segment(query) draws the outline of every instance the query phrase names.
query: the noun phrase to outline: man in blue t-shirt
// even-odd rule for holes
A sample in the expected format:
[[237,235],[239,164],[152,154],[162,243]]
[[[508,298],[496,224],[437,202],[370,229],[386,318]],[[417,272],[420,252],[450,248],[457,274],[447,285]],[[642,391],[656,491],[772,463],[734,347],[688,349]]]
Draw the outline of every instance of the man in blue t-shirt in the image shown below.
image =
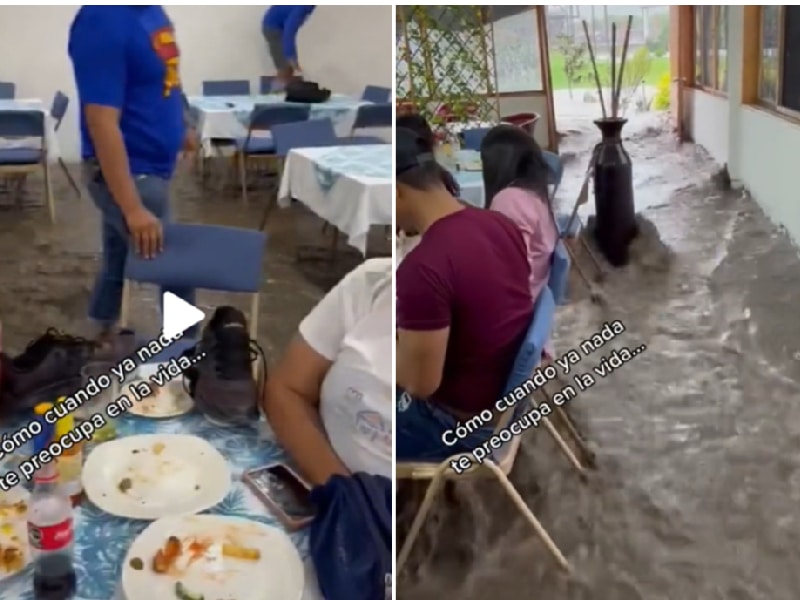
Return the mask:
[[302,76],[302,70],[299,64],[296,40],[299,30],[317,6],[285,5],[273,5],[266,11],[262,25],[263,33],[277,71],[276,84],[276,89],[281,89],[295,76]]
[[[186,113],[179,72],[179,52],[172,24],[161,6],[120,6],[86,5],[79,9],[69,32],[69,53],[73,66],[79,100],[82,151],[89,194],[101,212],[103,260],[90,303],[89,317],[100,326],[100,335],[109,334],[120,315],[125,266],[129,244],[144,258],[154,258],[163,248],[162,223],[169,220],[169,184],[180,152],[187,140]],[[171,289],[173,293],[193,304],[194,291],[190,289]]]

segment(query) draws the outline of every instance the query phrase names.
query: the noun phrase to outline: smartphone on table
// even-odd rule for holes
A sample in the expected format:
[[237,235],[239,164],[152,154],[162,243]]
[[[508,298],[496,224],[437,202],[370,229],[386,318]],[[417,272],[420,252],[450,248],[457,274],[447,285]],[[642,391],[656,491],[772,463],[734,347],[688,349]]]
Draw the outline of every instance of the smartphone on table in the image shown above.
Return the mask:
[[296,531],[309,525],[315,516],[315,511],[310,499],[310,486],[288,465],[281,463],[276,463],[247,471],[243,476],[243,481],[284,525],[289,531]]

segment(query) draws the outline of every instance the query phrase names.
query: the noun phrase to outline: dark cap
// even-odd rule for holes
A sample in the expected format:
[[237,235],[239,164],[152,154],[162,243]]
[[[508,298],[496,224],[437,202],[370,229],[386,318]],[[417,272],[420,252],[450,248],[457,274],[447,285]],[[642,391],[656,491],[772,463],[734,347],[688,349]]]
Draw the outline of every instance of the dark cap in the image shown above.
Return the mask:
[[406,128],[398,128],[396,131],[396,159],[395,174],[398,175],[417,167],[437,162],[432,150],[426,140],[415,132]]

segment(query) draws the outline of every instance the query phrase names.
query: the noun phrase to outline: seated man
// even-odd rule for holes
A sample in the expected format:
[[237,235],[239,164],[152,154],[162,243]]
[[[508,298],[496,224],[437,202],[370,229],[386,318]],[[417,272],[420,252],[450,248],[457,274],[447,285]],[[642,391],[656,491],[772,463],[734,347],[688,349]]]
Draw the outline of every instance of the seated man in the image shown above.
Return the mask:
[[392,323],[392,259],[373,259],[361,264],[324,297],[299,326],[299,332],[268,379],[264,401],[265,413],[278,439],[310,484],[315,487],[323,485],[334,475],[347,475],[358,472],[392,478],[392,346],[394,342]]
[[398,460],[440,460],[480,444],[491,432],[491,423],[471,437],[449,447],[442,440],[442,433],[486,409],[491,410],[501,394],[533,315],[533,302],[528,283],[530,272],[524,240],[517,227],[505,215],[462,205],[447,189],[429,143],[408,129],[396,130],[396,221],[401,230],[421,232],[421,241],[402,261],[396,275],[397,313],[396,380],[403,392],[396,409],[396,456]]

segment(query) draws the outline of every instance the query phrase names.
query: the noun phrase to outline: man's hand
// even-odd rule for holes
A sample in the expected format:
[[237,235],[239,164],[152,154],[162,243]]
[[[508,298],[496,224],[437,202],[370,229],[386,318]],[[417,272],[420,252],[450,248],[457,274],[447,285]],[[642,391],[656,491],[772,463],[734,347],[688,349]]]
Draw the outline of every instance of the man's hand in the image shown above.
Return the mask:
[[146,259],[152,259],[163,250],[163,229],[160,220],[154,216],[151,212],[142,206],[141,206],[125,214],[125,220],[135,249],[138,254]]

